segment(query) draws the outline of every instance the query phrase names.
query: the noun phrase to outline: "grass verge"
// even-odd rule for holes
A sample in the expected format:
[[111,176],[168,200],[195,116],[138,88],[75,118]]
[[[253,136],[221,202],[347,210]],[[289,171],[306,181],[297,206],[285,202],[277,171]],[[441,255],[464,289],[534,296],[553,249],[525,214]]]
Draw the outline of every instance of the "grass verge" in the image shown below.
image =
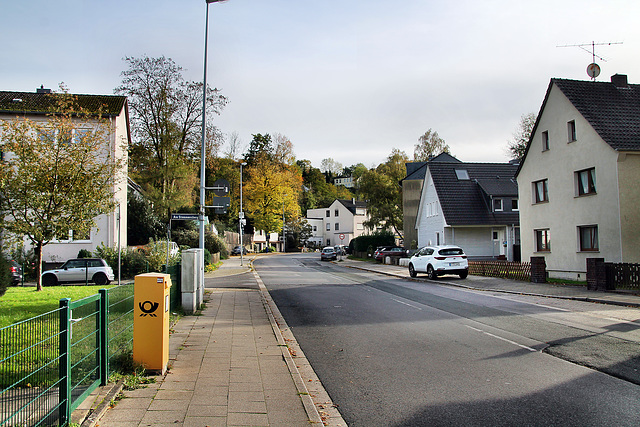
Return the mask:
[[0,328],[49,312],[58,308],[60,299],[65,298],[70,298],[75,301],[98,293],[99,289],[114,287],[112,286],[91,286],[77,285],[75,286],[65,286],[47,287],[40,291],[36,291],[36,287],[9,287],[4,295],[0,299]]

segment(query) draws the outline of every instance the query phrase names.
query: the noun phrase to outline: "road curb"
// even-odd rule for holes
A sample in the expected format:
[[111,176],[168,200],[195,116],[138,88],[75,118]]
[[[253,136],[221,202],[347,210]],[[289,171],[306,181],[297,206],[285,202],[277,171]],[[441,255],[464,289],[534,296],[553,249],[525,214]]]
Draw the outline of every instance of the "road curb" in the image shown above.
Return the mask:
[[[343,427],[347,425],[331,400],[298,344],[263,282],[256,270],[252,268],[253,273],[256,280],[273,330],[281,349],[283,358],[286,363],[295,384],[311,425],[338,427]],[[308,390],[305,379],[313,389]],[[304,379],[300,371],[304,371]]]

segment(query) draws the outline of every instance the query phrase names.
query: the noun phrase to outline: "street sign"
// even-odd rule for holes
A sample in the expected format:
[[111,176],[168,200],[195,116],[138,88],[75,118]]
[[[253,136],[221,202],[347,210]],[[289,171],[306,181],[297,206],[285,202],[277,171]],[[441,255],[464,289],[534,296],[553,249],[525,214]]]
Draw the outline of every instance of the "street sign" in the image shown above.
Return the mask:
[[214,182],[214,183],[212,187],[205,187],[205,189],[210,190],[212,190],[216,196],[221,196],[219,197],[226,196],[229,192],[229,183],[227,180],[223,179],[219,179]]
[[339,234],[339,236],[340,240],[344,240],[345,238],[345,234],[341,234],[343,233]]
[[199,214],[187,213],[178,213],[174,214],[171,214],[171,220],[199,220]]

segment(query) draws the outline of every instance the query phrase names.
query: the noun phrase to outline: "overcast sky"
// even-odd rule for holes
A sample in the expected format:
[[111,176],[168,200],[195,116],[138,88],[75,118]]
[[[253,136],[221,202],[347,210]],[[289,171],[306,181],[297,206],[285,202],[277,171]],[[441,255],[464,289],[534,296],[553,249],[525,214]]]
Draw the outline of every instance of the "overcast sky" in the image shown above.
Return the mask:
[[[208,84],[220,88],[230,102],[216,122],[223,133],[237,132],[246,146],[255,133],[280,133],[292,139],[297,159],[308,159],[318,168],[322,159],[330,157],[344,165],[362,163],[371,167],[384,161],[394,147],[404,151],[411,157],[417,138],[430,128],[438,132],[459,159],[472,162],[507,162],[506,146],[524,113],[538,112],[551,77],[587,80],[586,68],[591,61],[591,47],[556,47],[564,45],[619,42],[624,44],[595,46],[602,72],[598,80],[607,82],[614,73],[628,74],[630,83],[640,83],[640,2],[633,0],[528,0],[441,1],[417,0],[230,0],[210,5],[209,58]],[[120,82],[126,56],[167,56],[183,67],[186,80],[202,80],[206,2],[202,0],[1,0],[0,24],[3,34],[0,55],[0,90],[33,91],[41,85],[54,89],[63,81],[73,93],[110,94]]]

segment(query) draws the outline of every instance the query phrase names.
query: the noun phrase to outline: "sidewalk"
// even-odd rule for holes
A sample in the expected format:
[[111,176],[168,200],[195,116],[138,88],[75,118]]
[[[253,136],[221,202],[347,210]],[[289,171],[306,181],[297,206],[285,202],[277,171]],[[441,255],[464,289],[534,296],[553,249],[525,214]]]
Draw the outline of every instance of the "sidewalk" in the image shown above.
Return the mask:
[[542,284],[498,278],[469,275],[466,279],[462,280],[455,276],[449,276],[441,277],[434,281],[427,279],[426,274],[421,274],[416,279],[410,278],[407,267],[368,262],[345,259],[339,262],[340,265],[347,267],[370,271],[415,281],[421,281],[478,290],[557,298],[640,308],[640,295],[628,293],[595,291],[589,290],[584,286]]
[[[250,262],[254,256],[244,257],[244,265],[240,266],[240,256],[225,260],[218,270],[205,274],[206,305],[201,315],[183,317],[174,325],[170,340],[169,369],[167,375],[156,377],[156,382],[145,388],[124,392],[125,398],[109,409],[94,424],[102,427],[153,426],[295,426],[322,425],[326,414],[321,418],[297,369],[298,359],[294,362],[290,353],[290,343],[285,341],[275,320],[279,313],[272,313],[273,304],[258,276],[251,272]],[[346,425],[341,418],[329,419],[331,426]]]

